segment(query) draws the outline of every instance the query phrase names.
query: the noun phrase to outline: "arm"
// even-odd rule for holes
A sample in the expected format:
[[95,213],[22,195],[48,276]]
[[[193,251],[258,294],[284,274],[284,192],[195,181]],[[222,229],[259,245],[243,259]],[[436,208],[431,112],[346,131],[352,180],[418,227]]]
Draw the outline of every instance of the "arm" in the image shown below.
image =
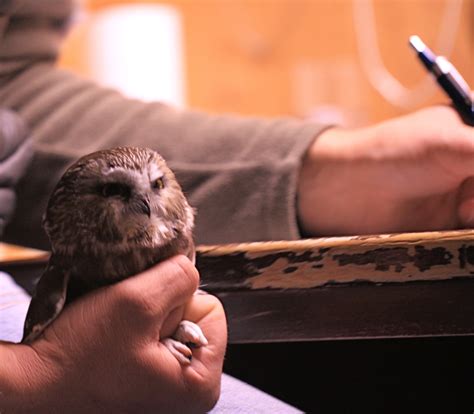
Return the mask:
[[[149,146],[161,152],[175,171],[192,205],[197,208],[196,239],[197,243],[214,243],[276,239],[294,239],[300,236],[297,219],[306,235],[328,235],[440,229],[472,225],[472,172],[472,130],[462,124],[450,108],[433,108],[377,125],[356,130],[329,129],[325,126],[289,120],[264,120],[206,115],[191,111],[178,111],[156,103],[148,104],[126,99],[115,92],[106,90],[53,67],[54,53],[42,58],[29,50],[29,65],[12,72],[0,90],[0,98],[19,111],[31,125],[36,139],[36,154],[31,168],[19,188],[17,213],[7,231],[7,240],[47,247],[45,237],[32,241],[31,234],[43,234],[40,229],[41,215],[52,187],[66,166],[80,154],[102,147],[124,144]],[[3,54],[11,51],[0,48],[0,74]],[[33,203],[38,206],[33,212],[29,206]],[[462,159],[462,169],[455,165]]]
[[[226,338],[225,314],[217,299],[209,295],[192,295],[198,284],[198,272],[184,256],[178,256],[134,277],[86,296],[71,304],[45,332],[43,336],[29,346],[3,343],[0,348],[0,411],[11,412],[88,412],[92,413],[115,412],[207,412],[218,400]],[[193,352],[191,365],[183,367],[158,339],[169,336],[183,317],[199,324],[209,341],[208,345]]]
[[[39,27],[28,32],[16,27],[19,23],[12,19],[4,35],[5,43],[0,43],[0,74],[4,72],[3,83],[0,77],[0,100],[20,114],[32,129],[36,150],[32,166],[18,189],[18,210],[6,233],[7,240],[31,244],[32,235],[43,235],[42,239],[35,241],[36,246],[48,247],[40,226],[42,213],[53,186],[66,166],[81,155],[101,148],[122,145],[148,146],[161,153],[175,172],[192,206],[198,208],[195,234],[197,243],[212,243],[249,240],[294,239],[300,237],[296,220],[295,185],[303,156],[323,126],[289,119],[266,120],[231,116],[210,115],[188,110],[177,110],[159,103],[145,103],[125,98],[116,92],[99,86],[53,66],[61,32],[55,25],[46,26],[44,20]],[[38,12],[33,7],[21,10],[30,28],[40,24]],[[8,47],[19,34],[28,40],[20,44],[23,49]],[[51,14],[50,19],[59,12],[45,6],[42,14]],[[29,208],[33,200],[37,207],[34,212]],[[67,4],[68,0],[53,3]]]

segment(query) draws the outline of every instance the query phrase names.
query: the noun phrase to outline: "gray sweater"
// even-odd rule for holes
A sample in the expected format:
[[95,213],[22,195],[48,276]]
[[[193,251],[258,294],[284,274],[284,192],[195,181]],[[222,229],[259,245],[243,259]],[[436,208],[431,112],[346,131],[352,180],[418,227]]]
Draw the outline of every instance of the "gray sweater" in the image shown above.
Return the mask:
[[81,155],[99,149],[122,145],[147,146],[160,152],[174,171],[190,202],[197,209],[196,242],[211,244],[229,242],[298,238],[296,203],[297,180],[303,157],[308,147],[325,126],[289,119],[257,119],[223,115],[211,115],[189,110],[178,110],[159,103],[146,103],[125,98],[115,91],[98,86],[73,74],[55,68],[54,63],[65,27],[73,8],[71,0],[10,0],[6,14],[0,18],[0,106],[12,109],[28,124],[34,144],[34,157],[17,190],[18,202],[15,214],[5,232],[5,238],[10,241],[43,248],[49,246],[40,225],[47,199],[54,185],[66,167]]

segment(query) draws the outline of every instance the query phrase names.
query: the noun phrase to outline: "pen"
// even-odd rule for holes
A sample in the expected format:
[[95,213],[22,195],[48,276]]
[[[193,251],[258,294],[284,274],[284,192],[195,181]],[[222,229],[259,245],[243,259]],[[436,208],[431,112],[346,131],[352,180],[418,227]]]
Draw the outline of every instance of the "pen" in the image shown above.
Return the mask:
[[466,82],[455,68],[445,57],[435,55],[424,43],[418,36],[411,36],[409,40],[410,45],[415,49],[419,58],[428,71],[433,74],[439,84],[444,91],[451,99],[455,108],[461,116],[465,123],[474,127],[474,103],[471,94],[471,90]]

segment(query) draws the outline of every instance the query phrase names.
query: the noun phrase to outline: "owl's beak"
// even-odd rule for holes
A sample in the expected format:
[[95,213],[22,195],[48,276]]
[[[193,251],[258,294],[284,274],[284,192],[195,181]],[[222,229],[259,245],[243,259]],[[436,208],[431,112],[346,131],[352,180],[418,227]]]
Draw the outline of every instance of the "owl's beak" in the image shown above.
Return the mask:
[[150,219],[151,215],[151,212],[149,200],[145,198],[140,198],[137,200],[137,204],[139,211],[140,212],[147,215]]

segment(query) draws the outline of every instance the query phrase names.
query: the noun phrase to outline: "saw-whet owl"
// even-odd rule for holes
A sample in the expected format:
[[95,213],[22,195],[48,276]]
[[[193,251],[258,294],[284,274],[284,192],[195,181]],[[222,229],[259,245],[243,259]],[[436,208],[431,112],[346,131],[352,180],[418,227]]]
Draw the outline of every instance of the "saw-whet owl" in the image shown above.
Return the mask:
[[[59,181],[50,197],[43,221],[44,228],[50,240],[52,253],[47,267],[40,279],[30,305],[24,327],[23,343],[29,343],[39,336],[44,330],[59,314],[65,305],[82,295],[96,288],[114,283],[141,272],[159,262],[177,254],[183,254],[194,261],[195,249],[192,234],[194,219],[194,211],[189,205],[173,173],[159,154],[149,148],[120,147],[92,153],[81,158],[68,169]],[[181,363],[189,363],[192,351],[183,344],[188,343],[198,346],[206,345],[207,341],[198,325],[188,321],[182,321],[173,337],[162,340]]]

